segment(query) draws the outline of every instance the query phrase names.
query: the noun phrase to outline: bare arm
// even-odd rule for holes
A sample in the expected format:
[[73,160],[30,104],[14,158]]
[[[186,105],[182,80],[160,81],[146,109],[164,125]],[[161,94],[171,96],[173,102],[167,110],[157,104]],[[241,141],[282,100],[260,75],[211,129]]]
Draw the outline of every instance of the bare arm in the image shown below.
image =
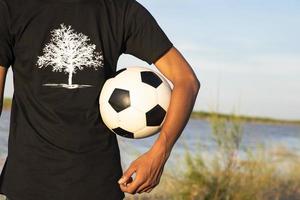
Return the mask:
[[173,46],[167,53],[154,63],[155,65],[163,75],[171,81],[174,86],[172,93],[171,100],[168,110],[166,118],[161,130],[159,136],[152,147],[160,151],[165,152],[169,155],[173,146],[181,134],[188,121],[194,105],[198,92],[200,88],[200,83],[191,67],[180,52]]
[[3,102],[4,92],[5,82],[7,71],[7,69],[5,67],[1,66],[0,67],[0,117],[2,112]]
[[[191,113],[200,87],[200,83],[191,67],[178,50],[173,46],[169,51],[154,63],[155,65],[163,75],[171,81],[174,87],[172,92],[171,99],[167,114],[159,136],[149,151],[145,153],[132,162],[127,170],[123,174],[122,178],[118,181],[123,192],[127,192],[132,194],[145,192],[149,192],[158,184],[163,171],[164,166],[171,152],[173,146],[186,125]],[[136,177],[133,182],[131,175],[136,172]]]

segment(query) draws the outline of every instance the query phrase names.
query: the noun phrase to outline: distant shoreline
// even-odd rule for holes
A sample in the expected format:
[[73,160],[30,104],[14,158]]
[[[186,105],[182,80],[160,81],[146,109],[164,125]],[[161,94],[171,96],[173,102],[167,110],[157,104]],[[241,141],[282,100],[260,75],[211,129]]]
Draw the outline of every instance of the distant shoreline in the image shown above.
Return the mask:
[[[271,124],[281,124],[288,125],[286,124],[295,125],[300,125],[300,120],[286,120],[278,119],[263,117],[248,116],[242,115],[237,115],[235,116],[239,118],[238,119],[244,122],[251,123]],[[193,111],[191,115],[191,118],[194,119],[198,119],[207,120],[214,115],[218,115],[218,117],[220,117],[224,119],[229,119],[234,115],[230,114],[217,113],[202,111]],[[3,101],[3,110],[10,110],[11,106],[11,103],[12,99],[10,98],[5,97]]]
[[[235,119],[236,118],[241,121],[244,122],[250,123],[265,124],[292,125],[300,125],[300,120],[291,120],[277,119],[265,117],[246,116],[244,115],[235,115]],[[229,119],[233,117],[234,115],[232,114],[215,113],[211,112],[199,111],[195,111],[191,113],[191,118],[196,119],[208,120],[211,117],[215,115],[216,115],[221,118],[225,119]]]

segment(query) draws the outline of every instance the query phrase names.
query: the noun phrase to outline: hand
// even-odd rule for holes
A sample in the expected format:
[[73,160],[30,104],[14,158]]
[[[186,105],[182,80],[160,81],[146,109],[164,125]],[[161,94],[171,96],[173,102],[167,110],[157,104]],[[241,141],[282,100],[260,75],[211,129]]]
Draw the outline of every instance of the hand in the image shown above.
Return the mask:
[[[150,193],[153,188],[159,184],[162,173],[166,162],[169,156],[169,152],[164,148],[160,145],[154,145],[150,150],[143,154],[131,163],[128,169],[123,174],[124,179],[119,180],[120,187],[122,191],[133,194],[145,192]],[[135,171],[136,175],[134,181],[131,177]]]

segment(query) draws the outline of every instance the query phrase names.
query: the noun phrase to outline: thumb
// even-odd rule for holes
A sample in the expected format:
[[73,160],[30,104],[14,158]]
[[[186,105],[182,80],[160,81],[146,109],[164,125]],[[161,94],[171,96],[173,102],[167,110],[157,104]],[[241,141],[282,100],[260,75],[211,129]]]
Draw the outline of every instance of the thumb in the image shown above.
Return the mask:
[[118,183],[121,184],[125,183],[132,175],[136,170],[135,166],[134,165],[130,165],[128,169],[124,172],[122,177],[120,178],[122,179],[119,179]]

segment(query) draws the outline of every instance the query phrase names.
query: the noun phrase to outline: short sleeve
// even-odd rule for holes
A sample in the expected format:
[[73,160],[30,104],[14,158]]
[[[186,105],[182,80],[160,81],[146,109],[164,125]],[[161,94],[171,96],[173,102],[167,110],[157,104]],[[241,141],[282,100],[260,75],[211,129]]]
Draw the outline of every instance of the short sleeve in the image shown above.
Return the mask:
[[173,45],[173,44],[168,37],[161,28],[156,20],[152,15],[145,7],[135,0],[131,0],[127,8],[124,21],[124,30],[123,49],[123,53],[128,54],[135,56],[140,59],[145,61],[150,65],[156,61],[168,51]]
[[6,68],[9,68],[12,63],[13,58],[12,47],[11,38],[9,28],[9,11],[6,3],[2,0],[0,0],[0,66],[2,66]]

